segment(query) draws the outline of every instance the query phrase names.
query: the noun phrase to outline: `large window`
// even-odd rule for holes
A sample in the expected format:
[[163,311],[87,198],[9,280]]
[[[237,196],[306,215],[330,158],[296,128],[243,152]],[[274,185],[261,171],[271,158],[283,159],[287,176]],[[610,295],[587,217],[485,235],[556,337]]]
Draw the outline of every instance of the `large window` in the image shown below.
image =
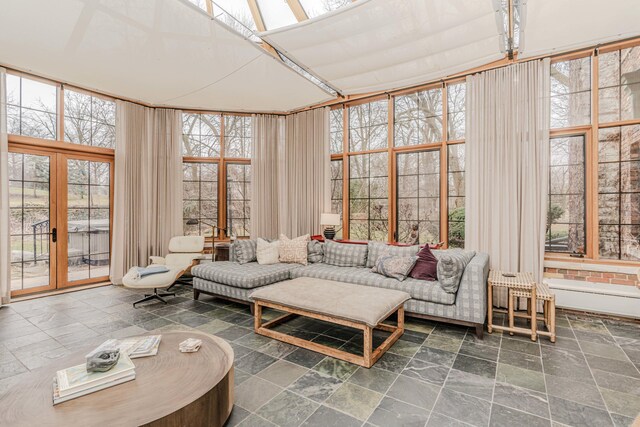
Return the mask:
[[7,119],[8,133],[44,139],[57,140],[57,87],[53,85],[15,75],[8,74],[6,79],[7,91]]
[[[218,163],[203,163],[189,162],[183,164],[183,209],[184,229],[185,235],[203,235],[209,238],[212,234],[212,226],[217,225],[218,211]],[[188,225],[186,221],[195,219],[199,221],[197,225]]]
[[577,59],[552,63],[551,68],[551,128],[561,128],[590,124],[591,112],[591,57]]
[[64,139],[69,142],[84,145],[112,148],[115,148],[115,102],[87,94],[67,89],[64,89]]
[[599,218],[599,251],[601,258],[640,261],[640,124],[632,126],[614,127],[600,130],[599,139],[598,203]]
[[250,211],[251,189],[251,168],[249,164],[227,164],[227,173],[226,177],[227,185],[227,233],[232,236],[241,237],[246,237],[250,235]]
[[[336,213],[342,216],[343,210],[343,159],[337,159],[331,161],[331,209],[332,213]],[[337,238],[342,238],[342,226],[336,233]]]
[[388,212],[389,208],[388,193],[388,152],[354,155],[349,158],[349,170],[350,174],[349,185],[349,235],[351,239],[387,241],[389,232]]
[[397,158],[397,238],[399,242],[414,244],[421,243],[436,243],[440,241],[440,150],[431,150],[422,152],[398,153]]
[[449,247],[461,248],[464,247],[465,235],[465,144],[456,144],[448,146],[448,183],[447,187],[448,195],[448,237]]
[[555,137],[550,139],[549,148],[550,156],[546,237],[545,250],[551,252],[585,253],[585,139],[583,135],[571,136]]
[[349,107],[349,147],[350,151],[363,151],[387,148],[388,144],[388,103],[386,99],[365,104]]
[[447,114],[448,140],[461,140],[465,138],[465,126],[466,122],[465,118],[466,104],[466,83],[463,82],[450,85],[447,86]]

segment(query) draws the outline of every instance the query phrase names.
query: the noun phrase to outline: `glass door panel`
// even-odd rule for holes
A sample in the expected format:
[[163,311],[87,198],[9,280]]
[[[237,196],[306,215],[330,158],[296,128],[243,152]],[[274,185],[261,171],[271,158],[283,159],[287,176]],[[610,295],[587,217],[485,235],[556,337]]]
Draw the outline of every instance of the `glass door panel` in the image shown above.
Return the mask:
[[63,204],[66,209],[66,221],[64,225],[66,236],[66,273],[63,279],[63,286],[70,286],[103,280],[109,276],[110,246],[110,192],[111,162],[85,159],[81,158],[66,158],[66,180],[67,184],[66,197]]
[[55,155],[31,152],[9,152],[10,219],[11,251],[11,292],[16,295],[56,288],[55,273],[55,246],[56,238],[55,209],[50,208],[55,205],[55,167]]

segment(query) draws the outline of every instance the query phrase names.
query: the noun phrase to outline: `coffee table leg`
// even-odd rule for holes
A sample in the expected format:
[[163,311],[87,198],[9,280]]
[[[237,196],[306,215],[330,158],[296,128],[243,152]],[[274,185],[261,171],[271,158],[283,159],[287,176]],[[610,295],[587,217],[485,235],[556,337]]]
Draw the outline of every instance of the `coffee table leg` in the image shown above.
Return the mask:
[[368,368],[372,366],[372,327],[366,326],[364,330],[364,346],[363,353],[365,366]]
[[262,320],[262,307],[258,302],[254,302],[254,330],[258,330],[261,326]]
[[507,289],[508,297],[508,321],[509,327],[511,330],[509,332],[510,335],[514,335],[513,329],[514,327],[514,314],[513,299],[511,287]]
[[487,294],[487,308],[488,326],[487,324],[488,333],[492,333],[492,328],[493,320],[492,322],[493,312],[492,306],[493,302],[493,287],[491,283],[489,281],[488,285]]

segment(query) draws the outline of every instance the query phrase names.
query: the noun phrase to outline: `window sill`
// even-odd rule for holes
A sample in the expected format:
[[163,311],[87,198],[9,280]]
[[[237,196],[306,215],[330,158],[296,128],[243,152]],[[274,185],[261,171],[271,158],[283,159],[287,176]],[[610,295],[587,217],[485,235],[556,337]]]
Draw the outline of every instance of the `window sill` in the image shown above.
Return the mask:
[[574,258],[567,255],[555,254],[545,254],[544,267],[553,268],[575,270],[583,270],[601,272],[628,274],[637,274],[640,270],[640,262],[631,261],[609,260],[595,260],[591,258]]

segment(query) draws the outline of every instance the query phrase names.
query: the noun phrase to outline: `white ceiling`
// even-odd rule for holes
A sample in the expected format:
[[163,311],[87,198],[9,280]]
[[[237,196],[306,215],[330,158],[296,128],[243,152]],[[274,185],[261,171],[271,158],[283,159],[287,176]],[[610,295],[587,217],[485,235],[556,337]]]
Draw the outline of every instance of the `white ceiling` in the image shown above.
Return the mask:
[[2,0],[0,19],[0,64],[90,89],[159,106],[164,105],[186,108],[233,111],[287,111],[333,98],[250,42],[246,40],[184,0]]
[[319,76],[346,94],[351,94],[390,89],[422,83],[470,69],[504,57],[501,51],[501,37],[493,0],[364,0],[297,25],[262,33],[263,38],[297,62],[305,65]]
[[640,0],[533,0],[525,1],[521,0],[524,5],[524,14],[522,18],[523,27],[521,31],[519,57],[530,57],[557,52],[567,51],[632,37],[640,35]]

